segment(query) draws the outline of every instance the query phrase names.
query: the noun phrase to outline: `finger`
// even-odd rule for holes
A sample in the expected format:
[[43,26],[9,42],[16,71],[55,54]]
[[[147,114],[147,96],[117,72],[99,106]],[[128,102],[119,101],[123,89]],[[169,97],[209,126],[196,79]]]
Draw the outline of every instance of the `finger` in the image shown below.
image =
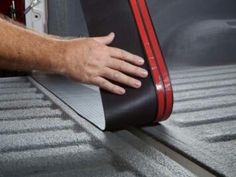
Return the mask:
[[142,84],[139,80],[135,79],[124,74],[118,71],[108,68],[104,69],[104,71],[103,77],[105,77],[106,78],[122,84],[124,84],[131,87],[136,88],[140,88]]
[[99,37],[98,37],[91,38],[98,42],[102,44],[107,45],[111,44],[115,37],[115,33],[111,32],[113,33],[108,34],[110,35]]
[[121,87],[114,84],[113,84],[107,80],[101,77],[98,77],[94,79],[93,84],[97,85],[98,86],[103,89],[116,94],[120,95],[124,95],[126,91],[125,90],[125,89]]
[[108,67],[109,67],[116,70],[129,74],[140,77],[145,78],[148,76],[148,72],[146,70],[139,67],[133,65],[124,61],[115,59],[110,59],[112,60],[108,60]]
[[144,59],[136,55],[130,53],[124,50],[112,47],[109,47],[110,51],[110,53],[111,57],[119,59],[130,62],[131,63],[138,65],[143,65],[144,63]]

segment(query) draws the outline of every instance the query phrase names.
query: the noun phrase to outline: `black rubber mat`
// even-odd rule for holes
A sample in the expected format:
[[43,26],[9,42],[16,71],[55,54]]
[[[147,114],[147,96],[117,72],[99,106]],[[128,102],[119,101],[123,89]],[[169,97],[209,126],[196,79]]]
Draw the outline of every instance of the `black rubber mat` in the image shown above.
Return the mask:
[[104,133],[89,123],[79,116],[67,106],[49,92],[29,78],[24,77],[22,78],[12,78],[0,79],[0,177],[77,177],[81,176],[108,177],[112,176],[116,177],[144,177],[163,176],[170,177],[175,176],[180,177],[184,176],[189,177],[194,175],[184,168],[157,150],[147,145],[127,131],[118,132],[122,137],[109,132]]
[[[149,77],[142,80],[143,85],[141,89],[134,89],[125,86],[127,93],[123,96],[117,96],[102,90],[101,95],[103,103],[104,111],[107,127],[107,129],[113,130],[117,128],[122,128],[132,126],[139,126],[151,124],[168,118],[172,110],[173,100],[172,89],[170,84],[166,67],[161,54],[160,48],[157,42],[156,47],[153,41],[157,39],[156,34],[151,35],[150,30],[153,28],[151,20],[149,24],[144,23],[150,19],[147,8],[147,14],[145,17],[146,2],[143,0],[138,1],[134,0],[126,1],[128,0],[109,0],[111,1],[104,0],[90,1],[82,0],[81,3],[90,36],[104,36],[112,31],[116,33],[116,38],[112,45],[112,46],[120,48],[136,54],[143,57],[145,60],[144,68],[149,71]],[[170,95],[166,93],[170,91]],[[141,29],[146,28],[146,31]]]
[[[235,51],[235,21],[236,15],[234,7],[235,5],[235,0],[222,1],[224,0],[201,0],[197,1],[193,0],[186,0],[178,1],[170,0],[166,1],[158,0],[146,0],[147,4],[150,10],[151,17],[158,35],[163,53],[169,68],[173,69],[188,68],[196,66],[216,65],[225,64],[230,64],[234,63],[236,54]],[[83,6],[77,1],[72,1],[68,2],[63,0],[57,1],[52,0],[49,5],[50,13],[49,26],[51,34],[66,35],[88,35],[88,31],[93,35],[103,35],[112,31],[116,32],[118,37],[115,41],[113,45],[123,48],[127,48],[130,51],[143,56],[143,51],[133,49],[140,48],[140,44],[134,36],[137,36],[137,30],[133,30],[134,22],[130,20],[131,12],[127,11],[128,1],[121,1],[113,3],[110,1],[80,1],[85,4]],[[124,124],[127,125],[138,120],[142,120],[145,116],[147,122],[151,122],[154,112],[151,105],[155,105],[154,94],[153,89],[150,84],[150,78],[144,81],[144,86],[140,93],[147,89],[144,103],[150,103],[143,107],[142,105],[134,109],[131,107],[140,102],[134,98],[141,98],[138,92],[133,90],[127,94],[127,99],[132,98],[132,103],[128,101],[129,105],[123,106],[128,102],[122,100],[123,98],[117,97],[116,104],[121,103],[122,107],[122,111],[115,111],[118,106],[113,109],[111,104],[110,95],[106,96],[104,104],[107,110],[112,110],[105,113],[108,118],[114,116],[115,120],[124,120]],[[98,12],[99,15],[92,15],[88,13],[90,8],[93,13]],[[125,37],[120,38],[121,34],[119,31],[125,31]],[[114,121],[112,127],[121,125]],[[85,21],[82,9],[87,13]],[[143,114],[143,110],[148,110],[147,114]],[[118,25],[124,21],[125,25]],[[122,14],[118,11],[122,8]],[[122,112],[129,116],[123,116]],[[87,21],[89,29],[87,28],[86,21]]]
[[[123,96],[119,96],[103,90],[101,90],[101,97],[99,90],[94,91],[87,87],[64,78],[56,76],[42,76],[35,75],[34,78],[64,101],[78,113],[98,127],[103,130],[112,130],[123,129],[132,126],[139,126],[156,124],[158,122],[167,119],[172,111],[173,99],[172,89],[164,59],[163,59],[154,29],[150,32],[153,27],[150,16],[148,14],[148,9],[144,0],[139,0],[136,6],[136,0],[126,1],[127,0],[113,1],[81,1],[82,7],[90,36],[100,36],[105,35],[112,31],[116,33],[116,38],[112,45],[136,54],[143,57],[146,60],[144,68],[150,72],[148,78],[141,80],[143,85],[140,89],[135,89],[125,86],[127,93]],[[138,22],[137,13],[145,18],[143,24]],[[139,4],[144,10],[134,10]],[[147,31],[141,31],[142,25],[146,25]],[[76,100],[76,97],[81,97],[82,95],[84,99]],[[143,39],[148,35],[148,40]],[[152,55],[147,51],[151,50]],[[149,20],[149,24],[144,23]],[[123,15],[127,18],[122,18]],[[95,13],[100,15],[93,15]]]

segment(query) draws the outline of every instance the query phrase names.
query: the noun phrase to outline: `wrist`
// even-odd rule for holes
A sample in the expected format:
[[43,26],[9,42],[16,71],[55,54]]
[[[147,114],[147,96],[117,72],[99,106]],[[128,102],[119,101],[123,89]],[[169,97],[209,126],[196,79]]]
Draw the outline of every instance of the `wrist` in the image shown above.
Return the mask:
[[53,72],[59,74],[65,74],[66,70],[66,51],[67,42],[64,40],[53,39],[50,41],[51,43],[52,48],[50,53],[49,60],[50,65],[49,72]]

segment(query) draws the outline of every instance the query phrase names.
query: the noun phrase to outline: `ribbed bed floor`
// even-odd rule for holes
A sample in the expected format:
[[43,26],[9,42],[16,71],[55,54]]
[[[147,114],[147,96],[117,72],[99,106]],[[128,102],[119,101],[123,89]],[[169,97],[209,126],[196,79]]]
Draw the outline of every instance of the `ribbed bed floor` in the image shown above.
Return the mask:
[[175,102],[173,114],[169,120],[155,127],[145,128],[144,131],[155,136],[160,141],[184,155],[191,160],[199,164],[213,173],[218,176],[236,177],[236,65],[231,65],[229,66],[199,67],[186,70],[170,72],[173,84]]
[[74,112],[50,93],[36,83],[30,78],[25,77],[23,78],[0,78],[0,177],[55,177],[84,177],[88,176],[99,177],[121,176],[128,177],[135,176],[146,177],[161,176],[159,177],[170,176],[168,177],[177,176],[195,176],[178,164],[154,148],[149,146],[139,139],[127,131],[123,131],[116,133],[102,132],[80,117]]

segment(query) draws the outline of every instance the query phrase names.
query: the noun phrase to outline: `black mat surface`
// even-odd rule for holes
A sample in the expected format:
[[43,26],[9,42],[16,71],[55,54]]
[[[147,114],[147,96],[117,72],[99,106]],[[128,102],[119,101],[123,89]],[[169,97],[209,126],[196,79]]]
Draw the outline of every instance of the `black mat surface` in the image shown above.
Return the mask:
[[[156,122],[168,117],[171,111],[172,106],[172,102],[168,104],[166,100],[166,95],[167,85],[169,91],[169,81],[166,85],[163,80],[167,80],[166,77],[168,73],[163,78],[160,65],[159,61],[155,61],[158,74],[159,84],[154,83],[153,71],[151,72],[151,67],[148,58],[144,49],[144,45],[141,39],[132,9],[129,1],[125,0],[109,0],[98,1],[81,1],[81,7],[85,21],[82,22],[86,27],[90,36],[104,36],[111,32],[115,32],[116,36],[115,40],[111,45],[111,46],[123,49],[140,56],[145,59],[145,63],[143,67],[150,73],[147,79],[141,79],[142,83],[142,87],[139,89],[134,89],[125,85],[126,93],[124,96],[120,96],[101,90],[101,97],[98,90],[92,93],[89,88],[86,93],[86,87],[62,77],[52,76],[34,76],[34,78],[60,98],[75,110],[79,114],[103,130],[114,130],[123,129],[132,126],[137,126],[152,125]],[[159,98],[159,92],[162,92],[163,101],[161,103],[162,98]],[[163,110],[158,109],[160,104],[163,104]],[[77,100],[76,97],[81,97],[82,94],[84,99]],[[153,56],[158,60],[161,60],[157,56]],[[167,103],[169,111],[166,111]],[[164,111],[158,115],[158,111]],[[172,92],[171,92],[170,96],[172,100]],[[153,50],[152,44],[150,43],[152,49]]]
[[130,126],[151,124],[155,120],[157,111],[156,91],[153,79],[148,64],[148,62],[138,30],[129,1],[125,0],[104,0],[90,1],[82,0],[81,3],[84,14],[86,21],[87,26],[90,36],[102,36],[108,34],[112,31],[116,33],[116,38],[112,45],[112,46],[124,49],[130,52],[138,55],[142,57],[146,60],[144,67],[146,69],[149,71],[149,77],[142,80],[143,86],[139,89],[133,89],[129,87],[125,87],[128,92],[123,96],[116,96],[112,94],[105,91],[101,91],[101,94],[103,102],[104,111],[108,129],[124,128]]

